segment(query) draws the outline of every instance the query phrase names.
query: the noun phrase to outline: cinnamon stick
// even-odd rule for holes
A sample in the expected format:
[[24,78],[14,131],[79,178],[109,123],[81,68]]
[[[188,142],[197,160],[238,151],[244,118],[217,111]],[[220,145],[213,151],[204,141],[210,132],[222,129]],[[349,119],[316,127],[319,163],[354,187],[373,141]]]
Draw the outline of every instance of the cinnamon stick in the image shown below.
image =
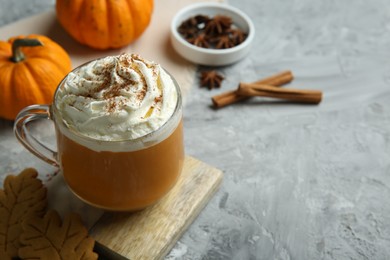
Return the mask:
[[[249,98],[248,96],[244,96],[239,94],[236,90],[232,90],[212,97],[212,101],[215,107],[220,108],[233,103]],[[252,83],[255,84],[264,84],[276,86],[281,86],[290,82],[293,80],[293,76],[292,72],[288,70],[289,71],[284,71],[258,81]]]
[[287,88],[276,88],[276,87],[264,84],[240,83],[237,93],[242,96],[256,96],[269,97],[287,100],[297,102],[304,103],[317,104],[321,102],[322,98],[322,92],[318,90],[307,90]]

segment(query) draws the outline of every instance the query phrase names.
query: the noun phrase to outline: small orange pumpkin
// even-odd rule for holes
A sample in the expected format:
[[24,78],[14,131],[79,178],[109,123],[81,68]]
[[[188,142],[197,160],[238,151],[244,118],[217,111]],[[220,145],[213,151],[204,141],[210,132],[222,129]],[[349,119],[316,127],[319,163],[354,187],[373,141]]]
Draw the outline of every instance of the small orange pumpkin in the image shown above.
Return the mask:
[[119,48],[127,45],[138,38],[145,30],[148,26],[150,22],[153,10],[153,0],[56,0],[56,8],[57,18],[63,27],[74,39],[83,44],[96,49],[102,49]]
[[26,37],[22,36],[13,37],[7,41],[0,41],[0,117],[11,120],[14,120],[18,112],[23,108],[32,104],[47,104],[52,102],[52,99],[57,86],[64,77],[71,69],[71,61],[69,56],[65,50],[59,45],[47,37],[40,35],[30,35]]

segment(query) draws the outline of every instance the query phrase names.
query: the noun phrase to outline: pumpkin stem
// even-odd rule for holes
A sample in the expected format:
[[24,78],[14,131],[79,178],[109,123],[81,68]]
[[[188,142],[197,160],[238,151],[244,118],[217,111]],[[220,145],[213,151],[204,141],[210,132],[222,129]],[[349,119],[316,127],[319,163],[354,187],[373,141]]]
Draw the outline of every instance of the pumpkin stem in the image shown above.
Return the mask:
[[37,39],[31,38],[20,38],[22,39],[17,39],[13,41],[12,48],[12,57],[10,58],[11,60],[12,61],[16,63],[24,60],[25,59],[25,55],[24,54],[21,50],[21,47],[25,47],[30,46],[28,47],[39,46],[43,46],[43,43]]

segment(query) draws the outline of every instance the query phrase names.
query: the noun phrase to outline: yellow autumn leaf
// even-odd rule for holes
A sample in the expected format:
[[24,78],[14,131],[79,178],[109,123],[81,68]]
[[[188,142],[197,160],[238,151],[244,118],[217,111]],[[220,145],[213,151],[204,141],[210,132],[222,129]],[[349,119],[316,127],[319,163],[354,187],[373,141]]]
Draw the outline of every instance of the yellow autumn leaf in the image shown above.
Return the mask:
[[28,167],[16,176],[12,175],[8,175],[5,179],[3,185],[4,189],[0,191],[0,259],[10,259],[18,256],[18,250],[20,246],[19,237],[22,231],[22,222],[28,219],[32,216],[43,216],[44,214],[47,203],[46,196],[46,189],[42,184],[41,180],[36,178],[38,174],[36,170]]
[[50,209],[43,218],[35,217],[25,221],[23,224],[23,232],[20,238],[20,240],[23,246],[19,249],[19,257],[23,259],[28,259],[57,260],[68,259],[77,260],[81,259],[86,260],[99,258],[97,254],[93,252],[94,243],[94,239],[89,236],[87,230],[83,225],[80,216],[74,213],[71,213],[65,217],[62,224],[60,217],[56,211]]

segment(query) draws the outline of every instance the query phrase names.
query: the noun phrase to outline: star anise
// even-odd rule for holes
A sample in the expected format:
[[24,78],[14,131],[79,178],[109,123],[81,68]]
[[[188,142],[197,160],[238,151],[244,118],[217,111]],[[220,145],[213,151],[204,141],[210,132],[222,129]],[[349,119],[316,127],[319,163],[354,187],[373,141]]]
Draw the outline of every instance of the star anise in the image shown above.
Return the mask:
[[247,37],[247,33],[245,33],[241,30],[237,28],[231,29],[230,28],[227,32],[229,35],[232,42],[235,46],[238,45],[243,42],[246,38]]
[[204,33],[202,32],[192,37],[187,39],[188,42],[196,46],[204,48],[210,48],[210,45],[208,41],[208,36]]
[[199,31],[197,28],[198,27],[180,27],[179,26],[178,31],[183,37],[183,38],[187,39],[195,36]]
[[221,34],[225,32],[225,30],[229,29],[232,24],[232,18],[222,15],[216,15],[212,19],[208,21],[205,27],[205,32],[210,35]]
[[202,29],[203,27],[204,29],[205,24],[206,24],[210,21],[210,17],[206,15],[197,15],[194,17],[197,23],[198,28]]
[[204,15],[196,15],[185,20],[180,24],[178,28],[178,31],[185,39],[193,37],[201,30],[205,27],[205,25],[210,19],[208,16]]
[[233,47],[236,45],[231,38],[229,34],[224,34],[226,35],[219,35],[210,39],[210,42],[214,44],[216,49],[224,49]]
[[200,83],[201,87],[208,87],[209,91],[210,90],[214,88],[218,88],[220,87],[222,82],[224,79],[224,77],[215,70],[211,70],[207,71],[203,71],[201,74],[201,76]]
[[195,15],[183,21],[177,29],[184,39],[195,46],[212,49],[225,49],[234,47],[246,40],[247,34],[234,25],[231,17],[223,15],[217,15],[211,18],[206,15]]

